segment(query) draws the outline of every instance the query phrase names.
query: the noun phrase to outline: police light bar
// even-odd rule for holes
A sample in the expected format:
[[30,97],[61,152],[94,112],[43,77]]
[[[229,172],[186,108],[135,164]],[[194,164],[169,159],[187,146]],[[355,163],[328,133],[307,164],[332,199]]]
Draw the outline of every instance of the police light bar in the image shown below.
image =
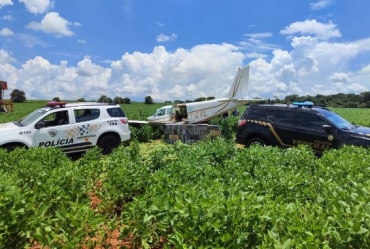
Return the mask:
[[310,101],[305,101],[303,102],[293,102],[293,105],[295,105],[299,107],[313,107],[314,105],[314,103]]
[[53,107],[58,106],[62,107],[66,105],[68,103],[64,102],[51,101],[47,103],[47,106]]

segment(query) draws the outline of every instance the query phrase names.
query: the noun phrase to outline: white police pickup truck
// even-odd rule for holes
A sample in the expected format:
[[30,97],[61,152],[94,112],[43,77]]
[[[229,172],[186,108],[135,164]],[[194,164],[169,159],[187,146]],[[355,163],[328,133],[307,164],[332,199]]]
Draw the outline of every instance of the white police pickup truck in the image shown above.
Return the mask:
[[47,105],[34,111],[21,120],[7,123],[0,124],[0,147],[10,151],[18,147],[24,147],[28,148],[37,147],[60,147],[66,154],[85,151],[95,146],[99,146],[102,150],[102,154],[108,154],[115,148],[119,146],[121,142],[129,140],[131,135],[128,124],[128,120],[124,112],[119,105],[113,104],[90,102],[72,103],[54,102],[47,102]]

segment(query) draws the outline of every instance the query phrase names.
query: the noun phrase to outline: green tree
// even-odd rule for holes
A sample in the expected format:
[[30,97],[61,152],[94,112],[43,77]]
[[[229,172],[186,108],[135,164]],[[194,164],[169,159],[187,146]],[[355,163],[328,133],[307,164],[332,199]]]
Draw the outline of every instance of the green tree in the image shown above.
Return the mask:
[[195,102],[199,102],[208,100],[204,97],[199,97],[200,98],[197,98],[193,101]]
[[60,102],[60,98],[59,97],[55,97],[54,96],[53,101]]
[[111,98],[107,97],[106,95],[102,95],[98,100],[98,102],[103,103],[112,103],[113,102]]
[[77,102],[85,102],[87,101],[83,98],[79,98],[78,100],[77,98]]
[[10,95],[11,95],[11,100],[16,103],[26,102],[24,101],[26,101],[25,92],[21,90],[18,89],[14,89]]
[[116,96],[113,101],[113,103],[118,104],[122,104],[123,102],[123,98],[118,96]]
[[154,102],[151,96],[146,96],[145,99],[145,104],[154,104]]
[[123,104],[131,104],[130,98],[125,97],[124,99],[123,97]]

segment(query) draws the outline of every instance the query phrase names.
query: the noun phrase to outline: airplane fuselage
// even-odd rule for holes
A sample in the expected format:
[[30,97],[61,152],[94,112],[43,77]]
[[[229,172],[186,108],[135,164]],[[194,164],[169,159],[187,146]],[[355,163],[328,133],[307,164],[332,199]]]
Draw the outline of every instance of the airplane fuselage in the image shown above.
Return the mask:
[[223,99],[218,99],[200,102],[187,103],[181,104],[177,104],[174,109],[176,110],[180,110],[180,113],[183,117],[182,121],[185,121],[189,123],[194,123],[205,122],[210,120],[215,117],[220,116],[242,105],[246,104],[249,100],[233,100],[225,98]]

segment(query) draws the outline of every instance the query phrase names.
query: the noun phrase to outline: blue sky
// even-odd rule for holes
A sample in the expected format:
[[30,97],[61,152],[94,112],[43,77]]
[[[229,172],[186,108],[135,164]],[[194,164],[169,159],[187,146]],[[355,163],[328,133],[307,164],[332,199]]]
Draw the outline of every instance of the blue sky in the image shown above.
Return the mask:
[[370,91],[370,1],[366,0],[347,1],[331,0],[282,0],[278,1],[264,0],[255,1],[237,0],[224,1],[218,0],[73,0],[0,0],[0,79],[7,81],[11,88],[25,91],[27,99],[50,99],[57,97],[67,100],[74,100],[82,97],[88,100],[98,99],[101,95],[127,97],[135,101],[144,101],[145,96],[151,95],[155,102],[193,99],[203,96],[221,97],[226,94],[239,67],[250,65],[250,83],[247,97],[282,98],[289,94],[308,95],[344,93],[358,93]]

